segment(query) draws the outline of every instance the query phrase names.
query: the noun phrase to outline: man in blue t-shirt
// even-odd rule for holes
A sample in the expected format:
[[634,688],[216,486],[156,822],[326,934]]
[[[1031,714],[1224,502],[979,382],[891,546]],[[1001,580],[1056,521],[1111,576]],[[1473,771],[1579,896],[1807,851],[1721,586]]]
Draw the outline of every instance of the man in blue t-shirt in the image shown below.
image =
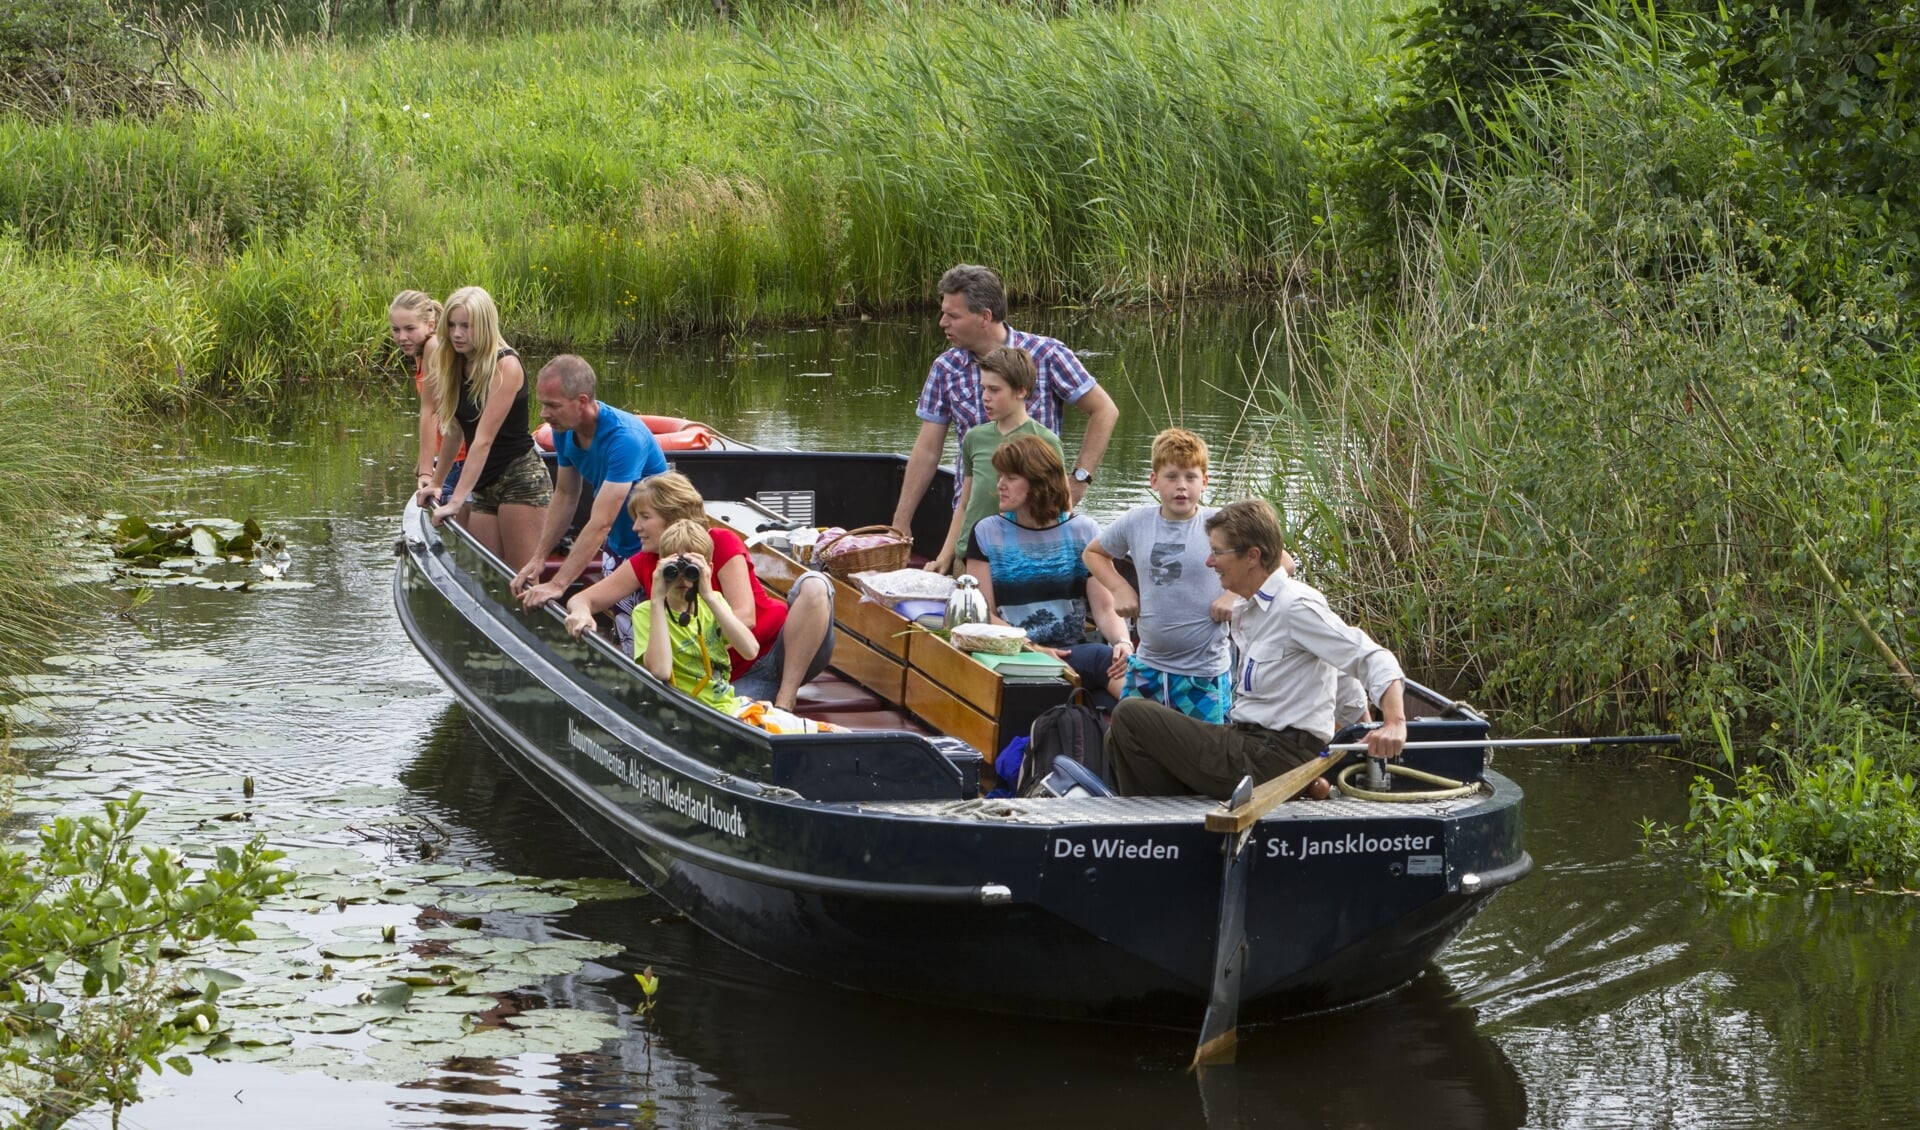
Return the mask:
[[[532,608],[559,598],[605,547],[601,565],[607,574],[642,547],[626,506],[630,488],[636,481],[668,470],[662,450],[643,420],[595,399],[595,373],[579,355],[563,354],[550,361],[539,373],[535,391],[542,418],[552,427],[559,472],[536,551],[520,568],[511,585],[525,607]],[[573,541],[572,549],[551,578],[539,584],[549,554],[569,528],[577,509],[583,482],[593,496],[589,518]]]

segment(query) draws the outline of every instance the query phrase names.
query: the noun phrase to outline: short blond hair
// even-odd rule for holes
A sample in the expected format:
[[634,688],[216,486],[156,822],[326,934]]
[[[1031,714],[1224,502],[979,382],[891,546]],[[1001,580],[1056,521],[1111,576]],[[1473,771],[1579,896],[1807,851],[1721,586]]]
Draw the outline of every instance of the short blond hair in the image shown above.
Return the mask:
[[696,554],[710,559],[713,549],[712,541],[707,527],[701,523],[690,519],[681,519],[672,522],[662,533],[657,551],[658,555],[663,558],[684,554]]

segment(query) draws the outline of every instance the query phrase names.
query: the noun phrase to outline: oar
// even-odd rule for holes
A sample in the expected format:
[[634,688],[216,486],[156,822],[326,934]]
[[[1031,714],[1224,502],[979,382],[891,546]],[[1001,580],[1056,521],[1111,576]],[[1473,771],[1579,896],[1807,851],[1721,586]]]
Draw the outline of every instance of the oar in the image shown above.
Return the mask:
[[1227,834],[1212,989],[1191,1070],[1208,1064],[1232,1062],[1237,1041],[1237,1016],[1240,993],[1240,978],[1246,953],[1244,919],[1248,845],[1252,825],[1275,807],[1294,796],[1315,779],[1344,760],[1350,750],[1340,749],[1310,760],[1254,788],[1250,777],[1243,779],[1231,799],[1205,817],[1207,829]]
[[[1250,777],[1243,779],[1231,798],[1205,816],[1206,829],[1227,835],[1212,988],[1191,1070],[1210,1064],[1232,1062],[1235,1054],[1240,983],[1247,947],[1244,924],[1247,867],[1246,852],[1252,826],[1274,808],[1296,796],[1314,780],[1337,766],[1350,754],[1368,749],[1364,741],[1331,745],[1326,752],[1254,788]],[[1677,744],[1682,740],[1679,734],[1543,739],[1472,739],[1406,743],[1403,749],[1513,748],[1625,744]]]
[[[1678,734],[1638,735],[1574,738],[1526,739],[1468,739],[1408,742],[1403,749],[1533,748],[1627,744],[1678,744],[1684,739]],[[1365,742],[1348,742],[1329,746],[1328,751],[1360,752],[1368,748]],[[1209,830],[1225,830],[1215,827],[1214,819],[1227,809],[1225,805],[1221,808],[1207,817]]]

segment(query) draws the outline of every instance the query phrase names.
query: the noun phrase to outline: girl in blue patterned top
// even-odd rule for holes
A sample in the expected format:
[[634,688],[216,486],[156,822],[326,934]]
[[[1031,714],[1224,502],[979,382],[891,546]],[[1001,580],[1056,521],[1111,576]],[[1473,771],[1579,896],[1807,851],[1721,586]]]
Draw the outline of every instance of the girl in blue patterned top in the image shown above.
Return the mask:
[[[1117,698],[1119,681],[1108,678],[1113,643],[1129,639],[1125,623],[1115,614],[1111,594],[1089,574],[1080,557],[1101,531],[1089,517],[1070,514],[1066,471],[1058,451],[1037,436],[1022,436],[1001,446],[993,456],[999,512],[980,520],[972,529],[967,551],[967,572],[978,580],[994,622],[1023,628],[1032,642],[1067,660],[1090,690],[1108,689]],[[1091,615],[1098,634],[1090,637],[1086,624]]]

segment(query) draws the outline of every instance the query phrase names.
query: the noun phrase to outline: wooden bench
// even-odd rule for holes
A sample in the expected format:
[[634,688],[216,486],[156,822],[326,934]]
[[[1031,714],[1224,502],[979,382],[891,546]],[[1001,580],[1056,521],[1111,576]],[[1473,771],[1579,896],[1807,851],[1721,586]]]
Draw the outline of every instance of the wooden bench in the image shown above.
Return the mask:
[[[864,687],[885,704],[900,707],[936,731],[964,740],[990,760],[1013,736],[1027,732],[1037,714],[1064,700],[1074,684],[1069,679],[1007,680],[957,649],[942,637],[920,628],[890,608],[866,599],[858,588],[838,578],[832,580],[836,626],[833,666],[845,679]],[[750,547],[752,566],[766,589],[784,596],[806,568],[785,553],[763,544]],[[759,509],[748,503],[709,503],[708,514],[746,537],[753,530]],[[839,722],[854,721],[859,712],[809,701],[803,687],[800,709],[810,717]],[[845,694],[822,689],[821,696]]]

